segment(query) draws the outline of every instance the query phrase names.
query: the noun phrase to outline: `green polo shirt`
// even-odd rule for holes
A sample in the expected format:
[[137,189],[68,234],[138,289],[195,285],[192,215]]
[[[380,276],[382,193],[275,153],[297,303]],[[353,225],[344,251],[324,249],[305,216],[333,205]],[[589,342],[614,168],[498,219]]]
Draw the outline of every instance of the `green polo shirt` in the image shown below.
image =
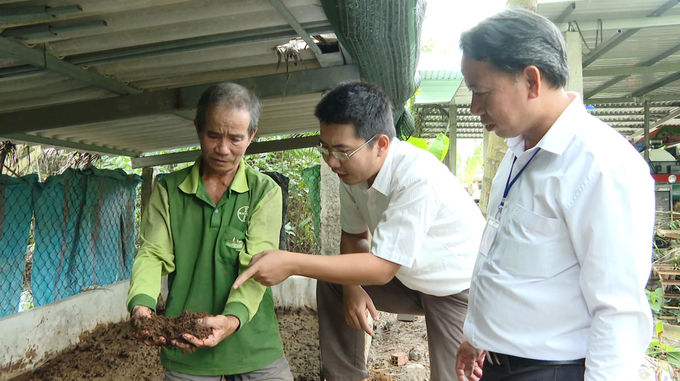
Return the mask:
[[132,271],[127,305],[130,312],[135,305],[144,305],[155,310],[157,297],[160,293],[162,276],[168,274],[169,291],[165,316],[179,316],[183,310],[235,316],[241,321],[239,330],[212,348],[201,348],[192,354],[184,355],[176,348],[172,347],[162,350],[161,361],[166,368],[182,373],[196,375],[226,375],[246,373],[263,368],[282,356],[283,352],[271,289],[251,279],[234,291],[231,287],[236,279],[248,266],[252,256],[262,251],[278,248],[282,216],[282,195],[280,187],[270,178],[241,161],[232,183],[216,206],[200,178],[201,158],[193,166],[164,176],[159,181],[152,193],[140,227],[141,244],[135,255]]

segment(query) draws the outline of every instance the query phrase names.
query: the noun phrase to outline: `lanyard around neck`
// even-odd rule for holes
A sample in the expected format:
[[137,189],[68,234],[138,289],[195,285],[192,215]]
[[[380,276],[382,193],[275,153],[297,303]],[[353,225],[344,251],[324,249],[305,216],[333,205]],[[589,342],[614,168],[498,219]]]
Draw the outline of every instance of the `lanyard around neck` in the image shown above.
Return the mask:
[[514,157],[513,161],[508,177],[501,202],[500,202],[497,215],[499,216],[504,206],[507,197],[510,190],[514,184],[520,176],[528,166],[540,150],[540,148],[538,148],[531,157],[527,163],[523,166],[512,180],[511,179],[514,166],[517,159],[517,156]]

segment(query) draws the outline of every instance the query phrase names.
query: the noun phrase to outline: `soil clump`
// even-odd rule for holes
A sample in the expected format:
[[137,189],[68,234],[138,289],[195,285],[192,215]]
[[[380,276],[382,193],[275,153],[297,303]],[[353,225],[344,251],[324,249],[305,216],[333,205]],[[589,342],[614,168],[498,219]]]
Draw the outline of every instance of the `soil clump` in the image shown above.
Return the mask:
[[[183,334],[190,334],[200,339],[206,338],[212,333],[211,329],[199,323],[199,319],[211,316],[204,312],[195,312],[183,311],[179,317],[168,317],[155,314],[148,318],[144,317],[131,320],[132,327],[134,332],[133,336],[141,339],[148,338],[152,338],[155,345],[163,347],[171,346],[171,341],[174,340],[190,345],[190,348],[182,349],[184,354],[194,352],[197,348],[182,337]],[[156,340],[163,337],[163,341]]]

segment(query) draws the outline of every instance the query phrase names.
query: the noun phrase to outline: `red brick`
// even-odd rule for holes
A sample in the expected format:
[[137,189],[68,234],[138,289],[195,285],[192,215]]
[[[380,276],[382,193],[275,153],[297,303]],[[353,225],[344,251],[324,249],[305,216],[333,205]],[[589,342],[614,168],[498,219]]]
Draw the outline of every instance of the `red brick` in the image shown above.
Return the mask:
[[391,355],[391,361],[392,365],[397,366],[401,366],[405,365],[408,361],[408,354],[402,352],[398,352]]

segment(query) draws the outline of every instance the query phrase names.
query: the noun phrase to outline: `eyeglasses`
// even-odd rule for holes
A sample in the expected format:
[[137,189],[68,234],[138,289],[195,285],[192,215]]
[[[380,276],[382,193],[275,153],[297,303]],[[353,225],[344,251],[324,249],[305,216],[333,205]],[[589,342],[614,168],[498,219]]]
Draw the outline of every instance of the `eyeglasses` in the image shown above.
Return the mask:
[[353,155],[362,148],[371,142],[374,138],[379,135],[375,135],[372,137],[363,144],[353,151],[349,153],[349,154],[343,151],[330,151],[326,148],[325,148],[320,145],[316,147],[319,153],[327,159],[331,154],[338,160],[342,162],[346,162],[350,160],[351,156]]

